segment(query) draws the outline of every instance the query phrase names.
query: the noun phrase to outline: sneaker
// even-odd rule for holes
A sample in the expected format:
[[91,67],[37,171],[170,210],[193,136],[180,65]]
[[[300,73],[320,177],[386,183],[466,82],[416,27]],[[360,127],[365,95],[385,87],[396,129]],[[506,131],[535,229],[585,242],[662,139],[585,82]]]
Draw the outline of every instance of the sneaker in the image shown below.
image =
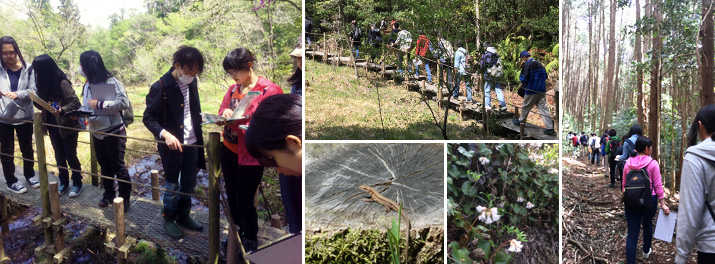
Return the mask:
[[501,106],[500,109],[500,111],[506,112],[507,111],[507,107],[505,106]]
[[59,196],[61,196],[68,192],[70,188],[68,187],[70,186],[66,185],[60,184],[59,188],[58,189]]
[[550,135],[552,136],[556,134],[556,132],[552,129],[545,129],[544,132],[545,135]]
[[167,233],[167,235],[173,239],[177,240],[183,238],[183,233],[182,231],[176,223],[175,221],[171,220],[166,220],[165,218],[164,223],[164,228]]
[[34,189],[40,188],[40,183],[37,177],[38,176],[33,176],[33,177],[26,179],[27,183],[31,186],[29,187],[36,188]]
[[242,242],[244,249],[246,252],[247,253],[252,252],[257,250],[257,245],[256,241],[248,239],[244,239]]
[[615,186],[614,183],[610,183],[609,187],[612,188],[616,187]]
[[73,186],[69,194],[70,199],[71,198],[74,198],[78,196],[82,191],[82,187],[80,186]]
[[98,206],[101,208],[103,208],[108,207],[110,202],[109,201],[108,199],[104,198],[102,198],[99,202]]
[[650,255],[652,252],[652,247],[646,254],[644,251],[643,255],[643,259],[648,259]]
[[519,127],[520,125],[520,123],[518,119],[513,119],[512,122],[515,126]]
[[9,186],[8,187],[9,190],[18,194],[22,194],[27,192],[27,190],[21,183],[17,182]]

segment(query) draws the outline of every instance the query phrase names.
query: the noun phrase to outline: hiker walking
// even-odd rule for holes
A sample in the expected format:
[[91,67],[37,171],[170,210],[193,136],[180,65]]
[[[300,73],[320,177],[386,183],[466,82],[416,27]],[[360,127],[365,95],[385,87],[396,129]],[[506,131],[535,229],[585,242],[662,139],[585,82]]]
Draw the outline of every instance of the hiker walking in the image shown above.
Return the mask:
[[[679,213],[677,223],[676,252],[675,263],[682,264],[686,263],[693,248],[697,248],[698,263],[715,263],[715,213],[713,209],[715,203],[715,104],[710,104],[702,108],[694,119],[688,134],[688,147],[683,158],[683,163],[680,187]],[[703,141],[696,145],[698,139]]]
[[589,145],[591,149],[591,153],[590,158],[591,165],[599,165],[601,156],[600,154],[600,150],[601,146],[600,139],[597,135],[596,133],[592,133],[590,138],[589,141]]
[[425,55],[430,48],[431,47],[429,39],[425,36],[421,30],[418,30],[419,37],[416,43],[415,51],[416,59],[420,61],[419,65],[415,65],[415,77],[419,79],[419,66],[423,64],[426,71],[427,77],[427,81],[432,84],[432,77],[429,65],[429,61],[425,59]]
[[[454,51],[452,44],[448,40],[444,39],[442,34],[439,32],[438,37],[437,47],[433,51],[439,55],[439,65],[440,63],[439,71],[440,81],[444,80],[446,84],[453,84],[453,69],[449,63],[453,61]],[[430,46],[431,49],[434,46]]]
[[657,161],[650,157],[652,149],[652,142],[649,138],[640,136],[637,140],[635,146],[638,155],[627,160],[624,168],[622,186],[622,190],[624,194],[625,213],[627,224],[626,259],[628,264],[636,264],[636,250],[641,227],[643,227],[643,245],[642,250],[644,259],[648,259],[652,251],[651,244],[653,236],[653,219],[659,206],[667,216],[670,211],[668,207],[665,203],[663,185],[658,163]]
[[351,41],[353,48],[353,53],[356,59],[360,58],[359,57],[359,47],[361,43],[362,32],[360,28],[357,25],[356,20],[352,20],[351,23],[351,28],[349,33],[349,37]]
[[615,184],[615,180],[616,178],[620,179],[621,177],[616,172],[616,167],[617,163],[615,160],[617,153],[617,149],[621,146],[620,139],[617,135],[617,130],[611,129],[608,134],[609,135],[609,139],[607,144],[605,144],[605,151],[608,155],[608,159],[610,180],[610,187],[613,188]]
[[454,99],[458,99],[459,88],[461,81],[465,82],[466,97],[466,101],[471,104],[472,100],[472,92],[470,86],[471,79],[469,74],[466,70],[466,62],[467,52],[460,41],[457,45],[458,49],[454,57],[454,68],[458,71],[457,76],[455,80],[455,85],[454,90],[452,95]]
[[494,87],[495,92],[500,105],[499,111],[506,111],[507,109],[501,86],[499,81],[503,74],[503,70],[500,57],[498,54],[496,49],[488,41],[483,44],[487,47],[486,52],[482,57],[480,61],[480,67],[485,71],[484,76],[485,83],[484,86],[485,106],[487,110],[491,110],[491,98],[490,93],[491,87]]
[[633,157],[636,155],[635,148],[635,143],[638,138],[642,136],[642,129],[640,125],[636,124],[630,128],[628,134],[624,137],[623,148],[623,152],[618,159],[620,161],[625,161],[631,157]]
[[368,33],[368,42],[371,47],[372,47],[371,58],[370,58],[373,62],[375,58],[377,58],[381,56],[381,45],[383,41],[383,37],[382,34],[378,28],[376,28],[375,23],[371,23],[371,28]]
[[533,59],[528,51],[525,50],[520,53],[520,57],[523,64],[520,77],[520,80],[524,88],[525,92],[521,115],[519,119],[514,119],[513,124],[518,127],[521,123],[525,123],[529,114],[531,109],[536,105],[545,125],[544,134],[549,135],[555,135],[554,126],[551,116],[546,104],[546,81],[547,75],[543,65]]

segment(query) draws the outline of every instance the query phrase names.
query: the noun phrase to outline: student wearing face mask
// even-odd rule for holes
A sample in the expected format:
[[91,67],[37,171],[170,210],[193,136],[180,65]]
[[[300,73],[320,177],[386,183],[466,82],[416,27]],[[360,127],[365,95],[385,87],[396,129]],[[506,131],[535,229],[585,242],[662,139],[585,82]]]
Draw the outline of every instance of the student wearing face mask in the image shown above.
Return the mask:
[[[173,55],[173,65],[165,75],[152,85],[146,99],[146,107],[143,118],[143,123],[154,135],[157,140],[162,140],[166,142],[157,144],[163,167],[166,184],[163,188],[184,193],[192,193],[196,184],[196,175],[199,168],[206,169],[205,158],[203,148],[190,147],[184,145],[203,145],[201,125],[202,119],[200,115],[201,110],[196,76],[204,70],[204,58],[198,49],[182,45]],[[189,217],[192,205],[190,196],[177,194],[172,192],[164,192],[162,199],[164,206],[162,213],[164,220],[164,227],[168,235],[175,240],[183,237],[183,232],[179,226],[192,231],[202,231],[204,226]]]
[[[224,128],[221,155],[221,168],[224,175],[226,191],[230,214],[234,223],[238,225],[243,246],[247,252],[257,250],[257,239],[258,229],[257,214],[254,204],[254,196],[263,175],[264,168],[257,159],[251,156],[246,148],[245,139],[245,130],[241,129],[238,125],[247,125],[251,118],[227,123]],[[252,53],[246,48],[236,48],[228,53],[223,61],[224,69],[236,83],[230,86],[223,98],[218,114],[229,119],[240,102],[249,92],[259,92],[259,96],[253,99],[243,115],[251,117],[264,98],[274,95],[283,93],[280,87],[264,77],[258,76],[253,69],[256,60]]]
[[[0,147],[2,154],[13,155],[15,134],[16,133],[23,158],[33,160],[34,156],[32,145],[33,123],[22,123],[20,120],[33,121],[33,108],[28,92],[36,92],[35,78],[32,78],[31,67],[24,59],[15,39],[9,36],[0,37],[0,46],[2,54],[0,72]],[[15,166],[13,157],[2,155],[0,159],[2,164],[3,172],[9,190],[18,193],[24,193],[28,191],[15,175]],[[23,164],[23,172],[26,183],[33,188],[40,188],[40,183],[33,170],[34,163],[26,160]]]

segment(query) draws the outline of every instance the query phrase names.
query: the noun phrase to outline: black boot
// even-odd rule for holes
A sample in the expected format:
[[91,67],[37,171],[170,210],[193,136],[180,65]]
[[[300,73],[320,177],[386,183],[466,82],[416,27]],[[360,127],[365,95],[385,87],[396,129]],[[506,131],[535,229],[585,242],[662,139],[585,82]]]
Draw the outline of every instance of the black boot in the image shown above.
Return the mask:
[[165,207],[162,211],[162,214],[164,218],[164,228],[167,232],[168,236],[174,239],[179,239],[183,238],[183,233],[175,221],[177,217],[176,213],[174,212],[170,212]]
[[178,204],[179,208],[177,211],[176,223],[185,228],[189,230],[198,232],[203,231],[203,225],[195,220],[191,219],[190,215],[191,205],[191,200],[186,201],[180,200]]

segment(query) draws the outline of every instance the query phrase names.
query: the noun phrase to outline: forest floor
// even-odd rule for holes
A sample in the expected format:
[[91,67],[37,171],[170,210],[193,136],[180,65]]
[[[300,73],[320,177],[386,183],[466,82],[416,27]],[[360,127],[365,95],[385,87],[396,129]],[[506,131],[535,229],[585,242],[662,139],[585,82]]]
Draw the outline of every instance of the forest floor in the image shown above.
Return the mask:
[[[338,67],[306,59],[306,84],[305,92],[306,112],[305,117],[306,139],[442,139],[440,129],[435,125],[430,106],[440,123],[445,109],[440,109],[435,100],[423,100],[418,92],[405,90],[404,84],[398,84],[391,80],[385,80],[372,72],[364,76],[365,70],[359,70],[361,78],[355,80],[355,70],[349,67]],[[447,132],[450,139],[474,139],[482,137],[482,125],[476,120],[460,120],[458,111],[449,110]],[[504,89],[504,95],[507,103],[521,105],[523,99],[514,92]],[[537,114],[533,113],[528,116],[528,122],[543,127],[542,118]],[[488,135],[489,139],[519,139],[517,134]],[[473,98],[477,101],[482,100],[482,89],[474,89]],[[554,94],[552,89],[548,94]],[[553,101],[549,99],[553,106]]]
[[[589,263],[601,262],[612,263],[625,263],[625,248],[627,232],[627,227],[623,205],[621,199],[622,193],[616,180],[616,188],[609,188],[610,178],[605,177],[607,169],[602,166],[591,165],[586,154],[574,158],[570,151],[565,151],[562,159],[563,165],[562,183],[563,199],[562,209],[563,213],[562,223],[563,263],[580,263],[585,260]],[[675,258],[675,241],[669,243],[653,238],[652,247],[652,254],[648,260],[642,260],[642,249],[643,241],[641,232],[638,244],[637,263],[673,263]],[[670,190],[666,189],[666,202],[673,213],[678,211],[678,193],[672,194]],[[696,263],[696,254],[692,254],[688,263]],[[591,262],[592,257],[595,260],[603,260]]]

